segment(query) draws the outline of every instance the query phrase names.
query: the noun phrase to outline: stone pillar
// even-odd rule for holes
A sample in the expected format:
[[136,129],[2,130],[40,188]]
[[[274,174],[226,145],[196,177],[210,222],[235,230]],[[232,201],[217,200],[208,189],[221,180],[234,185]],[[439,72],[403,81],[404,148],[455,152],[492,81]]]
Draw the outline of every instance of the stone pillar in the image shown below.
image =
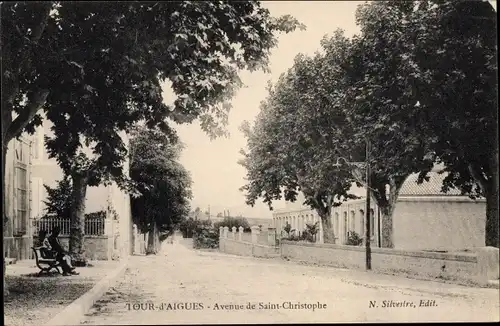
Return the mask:
[[276,244],[276,228],[272,227],[268,228],[268,244],[272,246],[275,246]]
[[105,219],[105,226],[104,233],[107,237],[107,258],[108,260],[112,260],[112,256],[114,248],[114,244],[113,225],[113,218],[109,216]]
[[223,238],[223,235],[224,229],[221,225],[219,228],[219,238]]
[[259,227],[257,226],[253,226],[252,225],[251,230],[252,243],[256,244],[258,241],[258,236],[260,232],[259,231]]
[[238,241],[242,242],[240,241],[242,241],[242,237],[244,230],[244,229],[241,225],[238,230]]
[[236,232],[237,228],[234,226],[233,225],[231,235],[231,239],[235,240],[236,238]]
[[224,233],[223,231],[224,238],[228,239],[226,238],[228,238],[229,227],[225,226],[224,229]]

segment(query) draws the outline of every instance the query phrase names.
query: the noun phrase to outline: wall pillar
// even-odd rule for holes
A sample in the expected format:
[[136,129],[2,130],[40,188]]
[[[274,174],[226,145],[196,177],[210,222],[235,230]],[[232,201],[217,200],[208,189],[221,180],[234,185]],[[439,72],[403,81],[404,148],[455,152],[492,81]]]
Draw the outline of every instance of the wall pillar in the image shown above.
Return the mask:
[[258,240],[258,236],[260,232],[258,226],[253,226],[252,225],[251,230],[252,243],[257,244]]
[[105,220],[104,234],[107,236],[107,258],[108,260],[112,260],[112,256],[114,247],[113,224],[113,219],[111,216],[107,216]]
[[236,238],[236,232],[237,228],[234,226],[233,225],[231,235],[231,239],[235,240]]
[[238,230],[239,231],[238,234],[238,241],[242,242],[240,241],[242,241],[242,237],[244,230],[244,229],[241,225]]
[[228,237],[229,227],[225,226],[223,231],[223,235],[226,240]]
[[272,246],[275,246],[276,244],[276,228],[272,227],[268,228],[268,244]]

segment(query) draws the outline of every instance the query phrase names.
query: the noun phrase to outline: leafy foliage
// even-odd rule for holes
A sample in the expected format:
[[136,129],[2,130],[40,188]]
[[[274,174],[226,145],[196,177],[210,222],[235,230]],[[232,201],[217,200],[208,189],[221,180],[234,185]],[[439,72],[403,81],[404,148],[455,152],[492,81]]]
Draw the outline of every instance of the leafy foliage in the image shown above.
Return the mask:
[[72,198],[71,194],[72,192],[71,180],[66,175],[64,178],[58,181],[56,187],[52,188],[47,185],[43,185],[47,193],[47,200],[43,201],[46,207],[45,215],[49,216],[53,216],[58,218],[69,219],[70,217],[71,206]]
[[448,173],[442,188],[458,187],[473,197],[486,194],[489,208],[487,232],[492,238],[498,227],[498,200],[491,195],[497,193],[498,185],[494,186],[498,169],[498,147],[489,141],[497,138],[496,105],[496,43],[492,37],[495,32],[493,10],[487,2],[449,1],[382,1],[359,5],[356,18],[362,33],[349,40],[339,31],[321,41],[322,52],[310,57],[299,55],[290,70],[279,79],[276,85],[269,87],[269,97],[261,104],[261,112],[253,126],[247,123],[241,127],[247,138],[248,152],[242,151],[244,158],[241,163],[247,170],[247,184],[242,187],[251,206],[259,196],[269,205],[274,200],[294,201],[299,190],[306,196],[306,204],[317,210],[324,222],[328,217],[332,206],[350,198],[349,191],[353,181],[365,183],[364,178],[347,164],[334,168],[335,162],[367,161],[363,144],[367,139],[370,144],[371,192],[382,212],[382,246],[392,247],[392,215],[401,187],[409,174],[420,172],[419,182],[424,182],[435,163],[444,162]]
[[292,228],[290,223],[287,222],[283,229],[287,234],[290,234]]
[[196,249],[206,248],[210,249],[214,249],[218,248],[219,244],[219,230],[210,224],[204,223],[198,223],[195,228],[193,236],[193,247]]
[[211,226],[212,222],[208,220],[197,220],[190,217],[191,218],[188,218],[182,219],[179,225],[179,228],[182,233],[184,238],[192,238],[196,232],[197,228],[199,231],[201,227],[207,226]]
[[357,246],[361,245],[363,244],[363,240],[359,235],[359,234],[354,231],[350,231],[348,234],[348,239],[347,237],[346,245]]
[[[145,119],[150,127],[156,126],[163,130],[169,130],[166,117],[180,123],[190,122],[199,117],[202,128],[215,136],[223,133],[223,125],[227,123],[228,101],[241,84],[237,74],[239,69],[266,68],[270,49],[276,45],[276,33],[293,31],[297,27],[304,27],[290,16],[274,18],[255,1],[245,3],[179,2],[147,3],[133,1],[114,3],[72,3],[56,2],[34,3],[20,2],[3,4],[2,9],[2,85],[6,95],[2,99],[2,119],[16,112],[18,118],[2,120],[7,128],[7,142],[25,129],[29,131],[41,123],[40,108],[44,105],[45,114],[54,124],[55,136],[47,142],[51,155],[55,156],[65,171],[71,169],[72,165],[89,163],[70,160],[78,156],[78,148],[82,146],[80,135],[84,135],[87,142],[95,142],[94,151],[102,158],[96,158],[95,178],[99,179],[102,168],[115,178],[119,173],[119,162],[125,148],[116,133],[117,130],[126,130],[135,122]],[[168,79],[178,100],[170,107],[163,103],[161,83]]]
[[251,232],[250,225],[247,219],[242,217],[233,217],[227,216],[221,221],[215,222],[214,225],[215,229],[219,230],[220,227],[225,227],[227,226],[232,231],[232,227],[236,227],[238,231],[240,226],[244,228],[244,232]]
[[189,173],[178,161],[181,149],[180,145],[158,130],[154,130],[139,126],[135,129],[130,144],[131,160],[131,167],[130,174],[137,190],[140,195],[132,198],[132,209],[134,222],[142,232],[149,231],[155,223],[160,232],[173,230],[189,212],[189,201],[191,197],[191,181]]
[[[2,154],[5,158],[8,143],[24,131],[31,132],[42,123],[42,114],[53,123],[53,135],[45,139],[50,158],[55,158],[65,173],[71,176],[78,189],[74,194],[75,198],[84,196],[86,187],[114,181],[123,189],[127,189],[130,180],[124,168],[127,156],[127,149],[121,134],[139,121],[145,122],[147,127],[173,133],[168,122],[187,123],[199,118],[202,129],[214,137],[223,134],[230,106],[228,101],[240,85],[238,70],[266,68],[270,49],[276,45],[276,33],[289,32],[302,25],[290,16],[274,18],[255,1],[242,3],[213,2],[145,2],[134,1],[116,3],[18,2],[1,4],[1,13],[2,125]],[[82,220],[85,202],[82,197],[74,201],[74,232],[70,246],[81,247],[82,235],[77,219]],[[165,105],[162,93],[162,82],[170,82],[177,99],[172,106]],[[4,179],[5,160],[3,160],[2,178]],[[91,155],[85,152],[84,148],[91,148]]]

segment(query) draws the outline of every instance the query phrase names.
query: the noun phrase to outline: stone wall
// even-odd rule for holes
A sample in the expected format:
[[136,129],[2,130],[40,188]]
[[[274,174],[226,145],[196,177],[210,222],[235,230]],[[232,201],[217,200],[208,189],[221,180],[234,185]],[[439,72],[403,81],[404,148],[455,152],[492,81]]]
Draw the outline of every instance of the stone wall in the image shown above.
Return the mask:
[[[108,244],[109,244],[107,236],[85,236],[84,241],[84,248],[86,257],[92,260],[107,260],[111,258],[109,255]],[[62,246],[67,249],[69,246],[69,236],[60,236],[59,238]]]
[[[372,248],[372,270],[376,272],[440,279],[463,282],[471,282],[483,284],[492,279],[498,279],[499,275],[498,258],[498,249],[490,247],[476,249],[471,253],[448,253],[402,250],[382,248]],[[365,269],[365,248],[361,247],[326,244],[317,244],[287,241],[282,241],[281,256],[296,260],[336,267],[355,269]]]
[[[243,256],[248,256],[268,258],[279,257],[280,255],[279,247],[275,246],[274,229],[270,229],[265,232],[260,232],[258,227],[252,227],[252,232],[250,235],[250,239],[248,239],[248,233],[243,233],[243,229],[242,227],[237,231],[235,227],[230,233],[228,227],[220,227],[219,246],[219,250],[225,253]],[[267,237],[267,243],[269,244],[263,244],[266,242],[264,237]]]
[[[381,248],[372,248],[371,262],[372,272],[401,275],[427,279],[440,279],[462,283],[487,284],[489,280],[499,280],[499,249],[491,247],[474,248],[467,252],[438,252]],[[252,232],[249,239],[245,235],[241,227],[237,232],[236,228],[221,227],[219,235],[219,250],[225,253],[237,255],[270,258],[277,257],[288,258],[292,260],[335,267],[364,270],[366,266],[366,249],[362,246],[354,246],[301,242],[282,240],[279,245],[275,245],[275,229],[270,228],[264,232],[259,232],[258,227],[252,227]],[[263,233],[267,234],[268,244],[261,244]]]

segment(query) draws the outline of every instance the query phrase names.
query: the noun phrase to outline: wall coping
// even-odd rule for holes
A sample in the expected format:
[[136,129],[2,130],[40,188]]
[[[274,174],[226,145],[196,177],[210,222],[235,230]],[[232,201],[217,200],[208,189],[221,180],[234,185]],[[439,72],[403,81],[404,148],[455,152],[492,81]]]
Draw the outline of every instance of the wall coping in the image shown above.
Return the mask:
[[280,247],[275,246],[271,246],[259,244],[255,244],[251,242],[243,241],[239,241],[235,239],[225,238],[223,238],[224,241],[228,241],[237,243],[241,243],[258,247],[274,249],[278,248]]
[[487,201],[484,198],[472,199],[467,196],[440,196],[442,195],[436,196],[420,196],[417,195],[413,196],[401,196],[398,198],[398,202],[453,202],[484,203]]
[[[458,254],[452,253],[427,252],[425,251],[414,251],[394,249],[384,248],[371,248],[372,254],[378,254],[397,255],[414,257],[419,258],[427,258],[432,259],[456,261],[471,262],[477,262],[477,254],[469,253]],[[355,251],[365,252],[365,246],[354,246],[330,244],[322,244],[299,242],[292,241],[286,240],[282,240],[283,245],[284,244],[302,246],[309,247],[324,248]]]

